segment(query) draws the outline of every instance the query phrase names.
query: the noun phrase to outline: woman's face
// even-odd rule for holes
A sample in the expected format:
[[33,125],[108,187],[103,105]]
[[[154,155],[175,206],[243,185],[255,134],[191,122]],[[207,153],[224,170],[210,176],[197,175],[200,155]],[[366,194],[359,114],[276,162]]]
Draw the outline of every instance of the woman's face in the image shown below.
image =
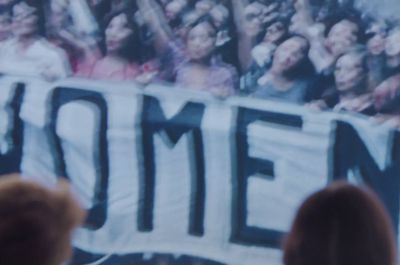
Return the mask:
[[189,58],[193,60],[201,60],[210,57],[213,52],[215,48],[215,30],[206,22],[202,22],[204,23],[199,24],[194,27],[188,32],[187,41],[187,50]]
[[37,10],[33,7],[30,6],[23,2],[19,4],[18,4],[13,7],[13,25],[14,33],[15,35],[20,37],[27,36],[31,36],[37,34],[38,28],[38,21]]
[[392,57],[399,56],[400,54],[400,30],[396,30],[389,34],[389,35],[386,40],[385,48],[385,52],[388,57]]
[[308,44],[306,40],[300,37],[292,37],[281,44],[276,50],[274,55],[273,64],[273,68],[280,71],[284,72],[290,70],[291,70],[295,67],[307,57],[307,50]]
[[326,45],[332,55],[336,57],[342,54],[357,43],[358,39],[357,35],[359,30],[358,26],[354,23],[350,21],[346,20],[342,20],[333,26],[329,32],[326,41]]
[[272,43],[276,44],[280,40],[283,38],[286,33],[286,30],[284,24],[281,22],[275,22],[267,28],[264,38],[264,42],[268,43]]
[[107,52],[112,52],[119,51],[125,47],[126,47],[129,37],[134,33],[132,29],[128,27],[128,19],[125,14],[121,14],[116,16],[111,20],[106,29],[105,33]]
[[355,54],[347,54],[339,58],[336,64],[334,75],[335,79],[336,86],[338,91],[349,91],[360,86],[366,77],[366,71],[363,66],[362,56]]
[[385,34],[381,33],[376,33],[368,40],[367,45],[368,50],[370,54],[376,56],[382,54],[385,50],[385,43],[386,39],[385,38]]

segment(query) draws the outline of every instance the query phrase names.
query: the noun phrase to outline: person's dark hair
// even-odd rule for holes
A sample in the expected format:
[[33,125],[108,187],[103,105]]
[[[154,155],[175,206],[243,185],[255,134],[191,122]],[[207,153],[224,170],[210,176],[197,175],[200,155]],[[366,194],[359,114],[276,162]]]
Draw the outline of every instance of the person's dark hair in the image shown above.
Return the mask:
[[286,41],[292,38],[299,38],[303,39],[306,43],[307,45],[304,50],[304,54],[305,54],[304,58],[295,66],[291,69],[286,72],[285,74],[291,79],[303,79],[308,78],[314,75],[315,73],[315,68],[308,55],[310,48],[310,43],[307,38],[301,35],[297,34],[292,34],[284,40],[281,44]]
[[120,56],[127,59],[132,62],[134,61],[140,63],[142,60],[141,54],[142,52],[142,47],[141,45],[142,41],[140,35],[140,29],[134,18],[132,14],[131,9],[124,9],[120,10],[116,10],[112,12],[105,17],[101,32],[103,41],[101,44],[101,48],[104,54],[106,54],[105,36],[105,32],[112,19],[120,15],[125,15],[127,18],[127,24],[129,28],[134,32],[128,39],[127,43],[124,48],[120,52]]
[[283,245],[284,253],[283,259],[285,265],[345,265],[349,264],[356,265],[396,265],[396,250],[393,226],[386,211],[376,195],[370,190],[366,188],[360,188],[344,182],[338,182],[310,196],[301,206],[298,211],[291,229],[286,238]]
[[264,26],[262,31],[257,38],[257,43],[258,43],[262,42],[269,27],[276,23],[280,23],[283,25],[285,32],[285,33],[282,37],[277,44],[279,45],[280,44],[284,41],[288,39],[288,37],[290,37],[288,28],[290,24],[290,19],[286,18],[288,17],[279,16],[279,17],[271,21]]
[[215,37],[216,37],[218,30],[213,21],[212,17],[209,15],[203,15],[187,25],[188,30],[187,31],[184,38],[185,40],[185,42],[187,42],[188,36],[191,30],[197,26],[201,24],[205,23],[209,24],[213,31],[212,36]]
[[[13,2],[12,7],[13,7],[19,4],[24,3],[31,7],[35,9],[35,14],[37,17],[37,34],[43,37],[46,37],[46,15],[45,8],[46,10],[45,1],[43,0],[18,0]],[[13,11],[11,7],[11,13],[13,16]]]
[[43,187],[39,184],[22,180],[17,176],[2,176],[0,180],[0,256],[1,264],[14,265],[28,264],[35,265],[54,265],[63,263],[70,257],[71,251],[71,234],[74,228],[82,224],[85,214],[78,204],[73,198],[66,183],[53,190]]
[[205,23],[209,24],[213,30],[214,31],[214,35],[215,37],[218,31],[217,27],[215,25],[211,16],[207,14],[200,17],[188,25],[188,29],[189,27],[188,33],[194,28],[199,25]]
[[336,66],[337,62],[342,58],[345,56],[356,56],[360,58],[361,60],[361,65],[365,74],[364,80],[362,80],[362,81],[358,87],[353,91],[359,94],[362,94],[368,91],[368,74],[369,70],[368,61],[368,53],[366,47],[363,45],[357,45],[352,48],[348,50],[337,58],[334,65]]
[[348,21],[357,25],[358,30],[357,33],[357,41],[360,43],[365,43],[367,39],[366,38],[366,24],[361,17],[362,16],[358,13],[360,12],[352,11],[338,11],[338,14],[331,20],[326,22],[325,36],[327,36],[330,31],[334,25],[344,20]]

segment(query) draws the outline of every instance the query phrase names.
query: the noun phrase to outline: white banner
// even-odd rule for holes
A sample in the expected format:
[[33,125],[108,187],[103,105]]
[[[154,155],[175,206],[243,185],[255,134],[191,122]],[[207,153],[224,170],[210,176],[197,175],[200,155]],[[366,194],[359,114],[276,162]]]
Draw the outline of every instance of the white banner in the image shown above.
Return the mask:
[[87,224],[76,233],[74,246],[90,253],[105,254],[120,254],[156,252],[192,255],[234,265],[281,264],[281,253],[279,249],[283,235],[289,228],[296,210],[305,197],[337,178],[346,178],[358,183],[366,182],[378,192],[390,212],[394,222],[398,224],[399,204],[399,135],[388,128],[376,126],[364,117],[345,114],[312,112],[301,107],[247,98],[216,99],[204,94],[193,93],[176,88],[157,86],[142,88],[130,83],[101,82],[73,79],[55,83],[47,83],[41,80],[4,77],[0,80],[0,161],[0,169],[10,167],[10,157],[19,162],[18,167],[24,175],[50,185],[61,176],[70,180],[77,196],[89,213]]

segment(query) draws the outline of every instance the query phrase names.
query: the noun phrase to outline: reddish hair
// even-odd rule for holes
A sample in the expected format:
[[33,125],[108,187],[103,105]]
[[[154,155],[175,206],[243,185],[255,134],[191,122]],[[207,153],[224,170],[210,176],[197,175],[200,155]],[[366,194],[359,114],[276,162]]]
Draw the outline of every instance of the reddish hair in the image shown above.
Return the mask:
[[298,211],[291,229],[284,243],[284,265],[396,265],[396,251],[393,226],[386,211],[376,195],[370,190],[357,187],[344,182],[338,182],[310,196],[302,205]]
[[68,185],[63,182],[57,189],[53,190],[48,189],[36,183],[21,180],[18,176],[7,176],[0,178],[0,264],[15,265],[27,264],[36,265],[56,265],[60,264],[68,259],[71,253],[70,239],[72,230],[83,222],[85,216],[84,212],[70,194]]

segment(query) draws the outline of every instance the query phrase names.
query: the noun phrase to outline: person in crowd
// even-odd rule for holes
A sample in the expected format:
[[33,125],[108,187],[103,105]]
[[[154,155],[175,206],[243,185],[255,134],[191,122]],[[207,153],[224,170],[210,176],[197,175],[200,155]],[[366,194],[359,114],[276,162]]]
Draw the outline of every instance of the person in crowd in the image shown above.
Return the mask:
[[[254,54],[252,54],[253,49],[258,43],[263,34],[263,23],[265,16],[265,11],[267,7],[265,3],[256,1],[254,3],[247,0],[240,0],[232,2],[232,6],[234,21],[236,28],[238,40],[238,47],[237,51],[239,60],[241,76],[240,81],[240,90],[241,94],[248,95],[255,91],[257,84],[257,80],[265,73],[265,67],[260,66],[256,61],[261,61],[260,64],[265,64],[260,60],[254,61]],[[267,51],[267,53],[271,53],[273,51]]]
[[354,112],[358,112],[371,115],[375,113],[372,102],[372,96],[368,87],[368,80],[369,74],[367,52],[363,50],[350,51],[339,57],[336,63],[334,74],[335,78],[336,90],[338,94],[338,101],[333,108],[335,110],[345,110]]
[[374,105],[379,113],[375,120],[381,123],[384,123],[396,128],[400,128],[400,46],[399,42],[400,38],[400,30],[396,28],[389,33],[386,43],[385,49],[387,68],[386,72],[387,78],[373,91]]
[[177,21],[181,15],[183,11],[187,6],[187,2],[186,1],[178,0],[173,0],[171,1],[165,5],[164,12],[165,16],[167,21],[171,24]]
[[285,38],[288,36],[287,27],[285,20],[277,20],[272,22],[273,23],[266,27],[265,34],[261,42],[254,47],[251,52],[254,62],[260,67],[264,67],[271,63],[272,57],[278,45],[280,45]]
[[45,21],[44,6],[41,1],[19,1],[12,8],[12,17],[13,37],[1,50],[0,72],[4,73],[29,76],[36,76],[43,77],[48,80],[53,80],[66,77],[70,74],[70,67],[66,56],[64,52],[48,42],[45,37]]
[[73,230],[83,223],[85,216],[85,212],[80,207],[71,194],[67,183],[63,182],[55,189],[46,188],[36,183],[23,180],[18,176],[11,176],[9,175],[0,177],[0,259],[2,264],[13,265],[29,264],[36,265],[58,265],[68,261],[72,253],[71,240]]
[[234,20],[238,37],[238,54],[241,72],[245,73],[249,70],[253,63],[253,60],[251,54],[251,50],[256,44],[259,37],[262,33],[263,25],[263,11],[266,7],[265,5],[257,1],[251,3],[247,0],[239,0],[237,1],[233,1],[233,12]]
[[283,265],[321,265],[334,264],[393,265],[397,264],[396,247],[393,225],[384,207],[374,192],[365,187],[359,187],[343,182],[337,182],[309,196],[302,204],[297,212],[290,230],[283,243]]
[[210,92],[215,95],[224,97],[235,94],[235,83],[237,78],[236,73],[233,67],[216,60],[215,61],[214,54],[216,47],[216,36],[217,32],[215,26],[213,25],[211,17],[203,16],[190,25],[186,38],[186,61],[177,67],[176,78],[176,84],[180,86],[200,90],[205,90]]
[[309,50],[309,42],[304,37],[298,36],[293,36],[281,44],[275,51],[271,66],[257,81],[258,85],[255,91],[252,95],[254,97],[266,99],[273,99],[298,104],[302,104],[308,101],[308,97],[310,93],[309,89],[312,85],[314,80],[314,70],[313,66],[309,60],[307,55]]
[[[153,32],[155,36],[155,45],[160,53],[172,53],[172,59],[167,63],[174,68],[175,78],[175,84],[183,88],[206,91],[218,96],[225,97],[235,93],[236,73],[233,67],[215,59],[216,41],[217,29],[213,23],[212,16],[205,15],[188,24],[186,30],[182,43],[174,41],[177,36],[173,34],[171,30],[165,27],[165,23],[162,23],[163,15],[156,11],[161,10],[154,1],[142,0],[138,1],[140,9],[148,14],[146,21]],[[182,48],[181,43],[184,44],[182,53]]]
[[311,46],[309,54],[309,58],[313,63],[319,76],[316,82],[312,97],[314,99],[319,99],[325,93],[335,87],[334,73],[335,65],[339,57],[347,51],[351,50],[358,46],[362,43],[362,37],[363,35],[360,23],[359,21],[350,17],[341,19],[329,29],[326,38],[324,36],[322,31],[326,26],[322,26],[319,31],[318,26],[309,28],[311,29],[304,35],[310,40]]
[[309,106],[314,109],[324,110],[327,109],[332,109],[336,111],[346,111],[362,113],[368,115],[372,115],[376,114],[376,110],[373,104],[371,89],[369,89],[369,78],[368,53],[362,45],[353,49],[340,56],[335,64],[334,77],[335,82],[332,88],[324,92],[322,99],[311,102]]
[[376,22],[372,22],[369,28],[366,32],[367,36],[368,62],[369,74],[369,87],[372,89],[376,88],[384,79],[385,75],[384,71],[385,69],[385,44],[387,33],[386,25],[382,22],[383,23]]
[[400,27],[395,27],[390,31],[388,36],[387,36],[385,44],[386,66],[386,77],[389,77],[394,75],[400,73],[400,44],[399,46],[400,40]]
[[137,80],[141,74],[141,65],[139,31],[138,27],[126,10],[113,12],[106,19],[105,27],[103,28],[104,38],[102,51],[96,50],[86,52],[84,61],[77,68],[76,76],[96,79],[117,80]]

